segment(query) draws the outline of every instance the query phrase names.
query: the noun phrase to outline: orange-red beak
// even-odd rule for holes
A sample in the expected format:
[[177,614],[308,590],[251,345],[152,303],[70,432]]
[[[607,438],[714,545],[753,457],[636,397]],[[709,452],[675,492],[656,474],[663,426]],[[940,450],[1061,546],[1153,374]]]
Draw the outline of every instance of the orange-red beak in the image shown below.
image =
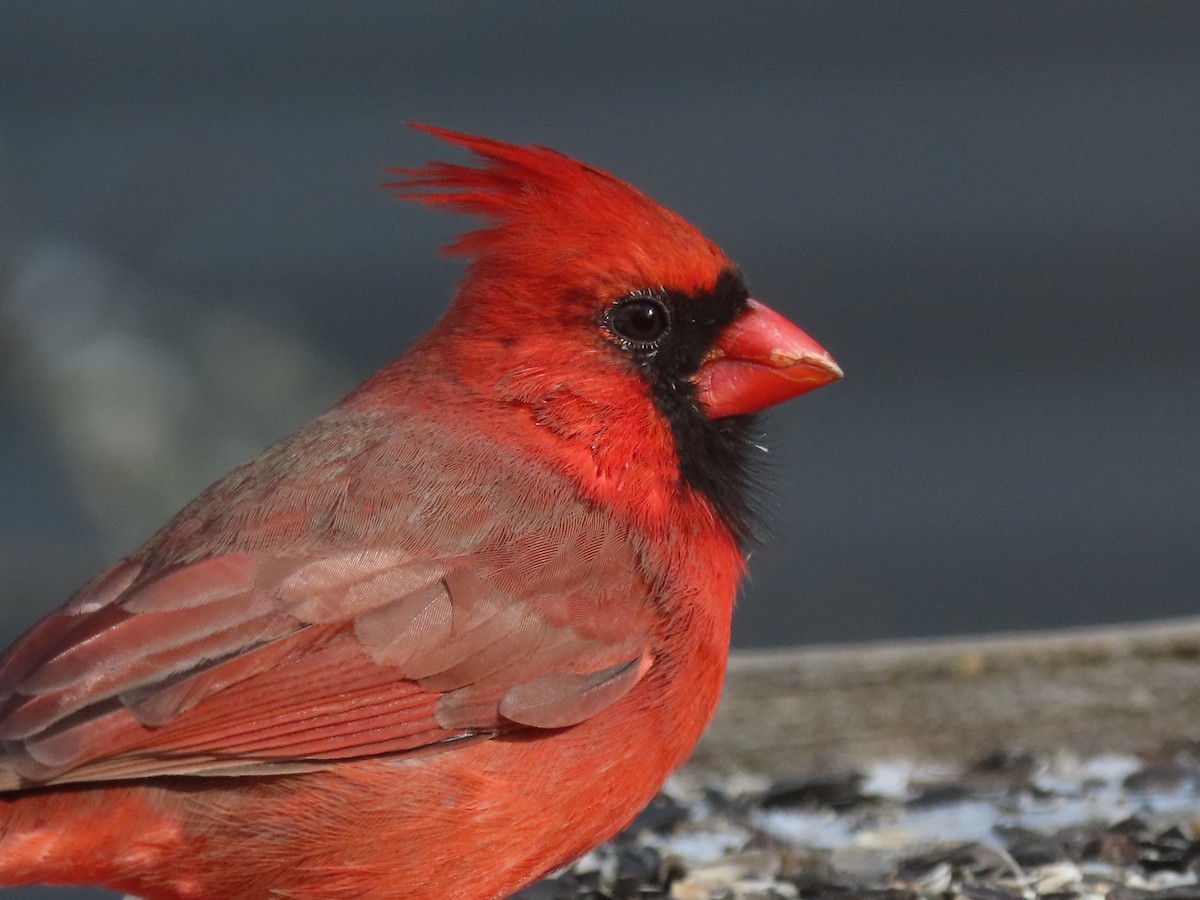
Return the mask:
[[844,373],[826,351],[810,337],[785,318],[752,298],[747,310],[724,331],[697,374],[696,381],[699,398],[712,418],[751,414],[840,379]]

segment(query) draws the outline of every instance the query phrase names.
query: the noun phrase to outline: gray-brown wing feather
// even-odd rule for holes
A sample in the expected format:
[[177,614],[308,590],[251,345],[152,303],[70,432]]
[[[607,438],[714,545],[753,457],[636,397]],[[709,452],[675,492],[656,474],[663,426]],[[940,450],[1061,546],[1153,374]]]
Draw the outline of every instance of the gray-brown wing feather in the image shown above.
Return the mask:
[[[576,496],[563,478],[502,457],[489,441],[454,438],[420,423],[400,428],[379,423],[338,421],[339,412],[318,420],[213,486],[137,553],[99,578],[31,631],[0,660],[0,790],[31,780],[146,776],[171,772],[216,773],[411,749],[466,735],[513,727],[563,727],[593,715],[627,692],[652,662],[650,589],[629,530]],[[496,476],[481,485],[480,470]]]

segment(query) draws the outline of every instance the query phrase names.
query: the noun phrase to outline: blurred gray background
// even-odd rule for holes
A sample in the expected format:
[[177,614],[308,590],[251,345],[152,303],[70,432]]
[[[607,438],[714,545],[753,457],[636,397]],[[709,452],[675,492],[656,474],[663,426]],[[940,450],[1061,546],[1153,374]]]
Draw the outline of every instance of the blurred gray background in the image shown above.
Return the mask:
[[196,491],[268,442],[316,414],[424,331],[444,307],[460,269],[435,251],[470,222],[395,204],[378,187],[383,167],[464,156],[402,126],[412,119],[521,142],[542,143],[610,169],[697,223],[741,264],[756,295],[790,316],[830,349],[848,372],[845,382],[778,409],[767,421],[770,538],[756,552],[736,627],[737,644],[784,644],[1124,620],[1194,611],[1200,533],[1200,306],[1200,4],[864,4],[122,3],[6,2],[0,12],[0,628],[6,640],[110,560],[131,549]]
[[5,643],[111,559],[129,550],[213,478],[324,408],[425,330],[446,304],[459,269],[434,253],[464,222],[393,204],[377,187],[383,167],[460,156],[401,125],[410,119],[558,149],[609,169],[694,221],[741,263],[755,293],[824,342],[848,372],[845,382],[777,410],[768,421],[771,538],[756,553],[735,628],[737,645],[788,644],[1116,621],[1195,612],[1200,562],[1200,305],[1200,5],[1177,3],[422,3],[70,3],[5,1],[0,12],[0,640]]

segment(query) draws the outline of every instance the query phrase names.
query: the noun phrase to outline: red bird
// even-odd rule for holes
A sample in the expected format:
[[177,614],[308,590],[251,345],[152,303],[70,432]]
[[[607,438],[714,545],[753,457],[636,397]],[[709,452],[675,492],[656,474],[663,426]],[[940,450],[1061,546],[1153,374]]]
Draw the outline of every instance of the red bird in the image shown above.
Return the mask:
[[149,898],[498,898],[522,888],[615,834],[632,819],[691,750],[713,713],[721,689],[748,519],[745,476],[755,412],[839,378],[836,363],[803,332],[752,298],[729,258],[688,223],[610,175],[554,152],[418,126],[477,155],[480,168],[439,163],[400,172],[399,197],[484,217],[489,227],[460,237],[448,250],[471,260],[457,298],[433,331],[330,410],[213,484],[136,552],[99,576],[0,657],[0,885],[95,884]]

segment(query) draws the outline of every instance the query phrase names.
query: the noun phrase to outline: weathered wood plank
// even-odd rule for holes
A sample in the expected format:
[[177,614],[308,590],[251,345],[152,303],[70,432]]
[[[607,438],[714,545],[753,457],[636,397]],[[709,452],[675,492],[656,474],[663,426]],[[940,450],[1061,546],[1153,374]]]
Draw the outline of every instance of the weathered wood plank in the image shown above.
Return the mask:
[[741,652],[732,657],[722,704],[711,727],[692,758],[694,767],[713,770],[741,768],[772,774],[848,769],[878,759],[900,757],[934,761],[963,761],[1004,747],[1046,752],[1065,749],[1084,754],[1145,751],[1175,739],[1200,739],[1200,617],[1133,625],[955,639]]

